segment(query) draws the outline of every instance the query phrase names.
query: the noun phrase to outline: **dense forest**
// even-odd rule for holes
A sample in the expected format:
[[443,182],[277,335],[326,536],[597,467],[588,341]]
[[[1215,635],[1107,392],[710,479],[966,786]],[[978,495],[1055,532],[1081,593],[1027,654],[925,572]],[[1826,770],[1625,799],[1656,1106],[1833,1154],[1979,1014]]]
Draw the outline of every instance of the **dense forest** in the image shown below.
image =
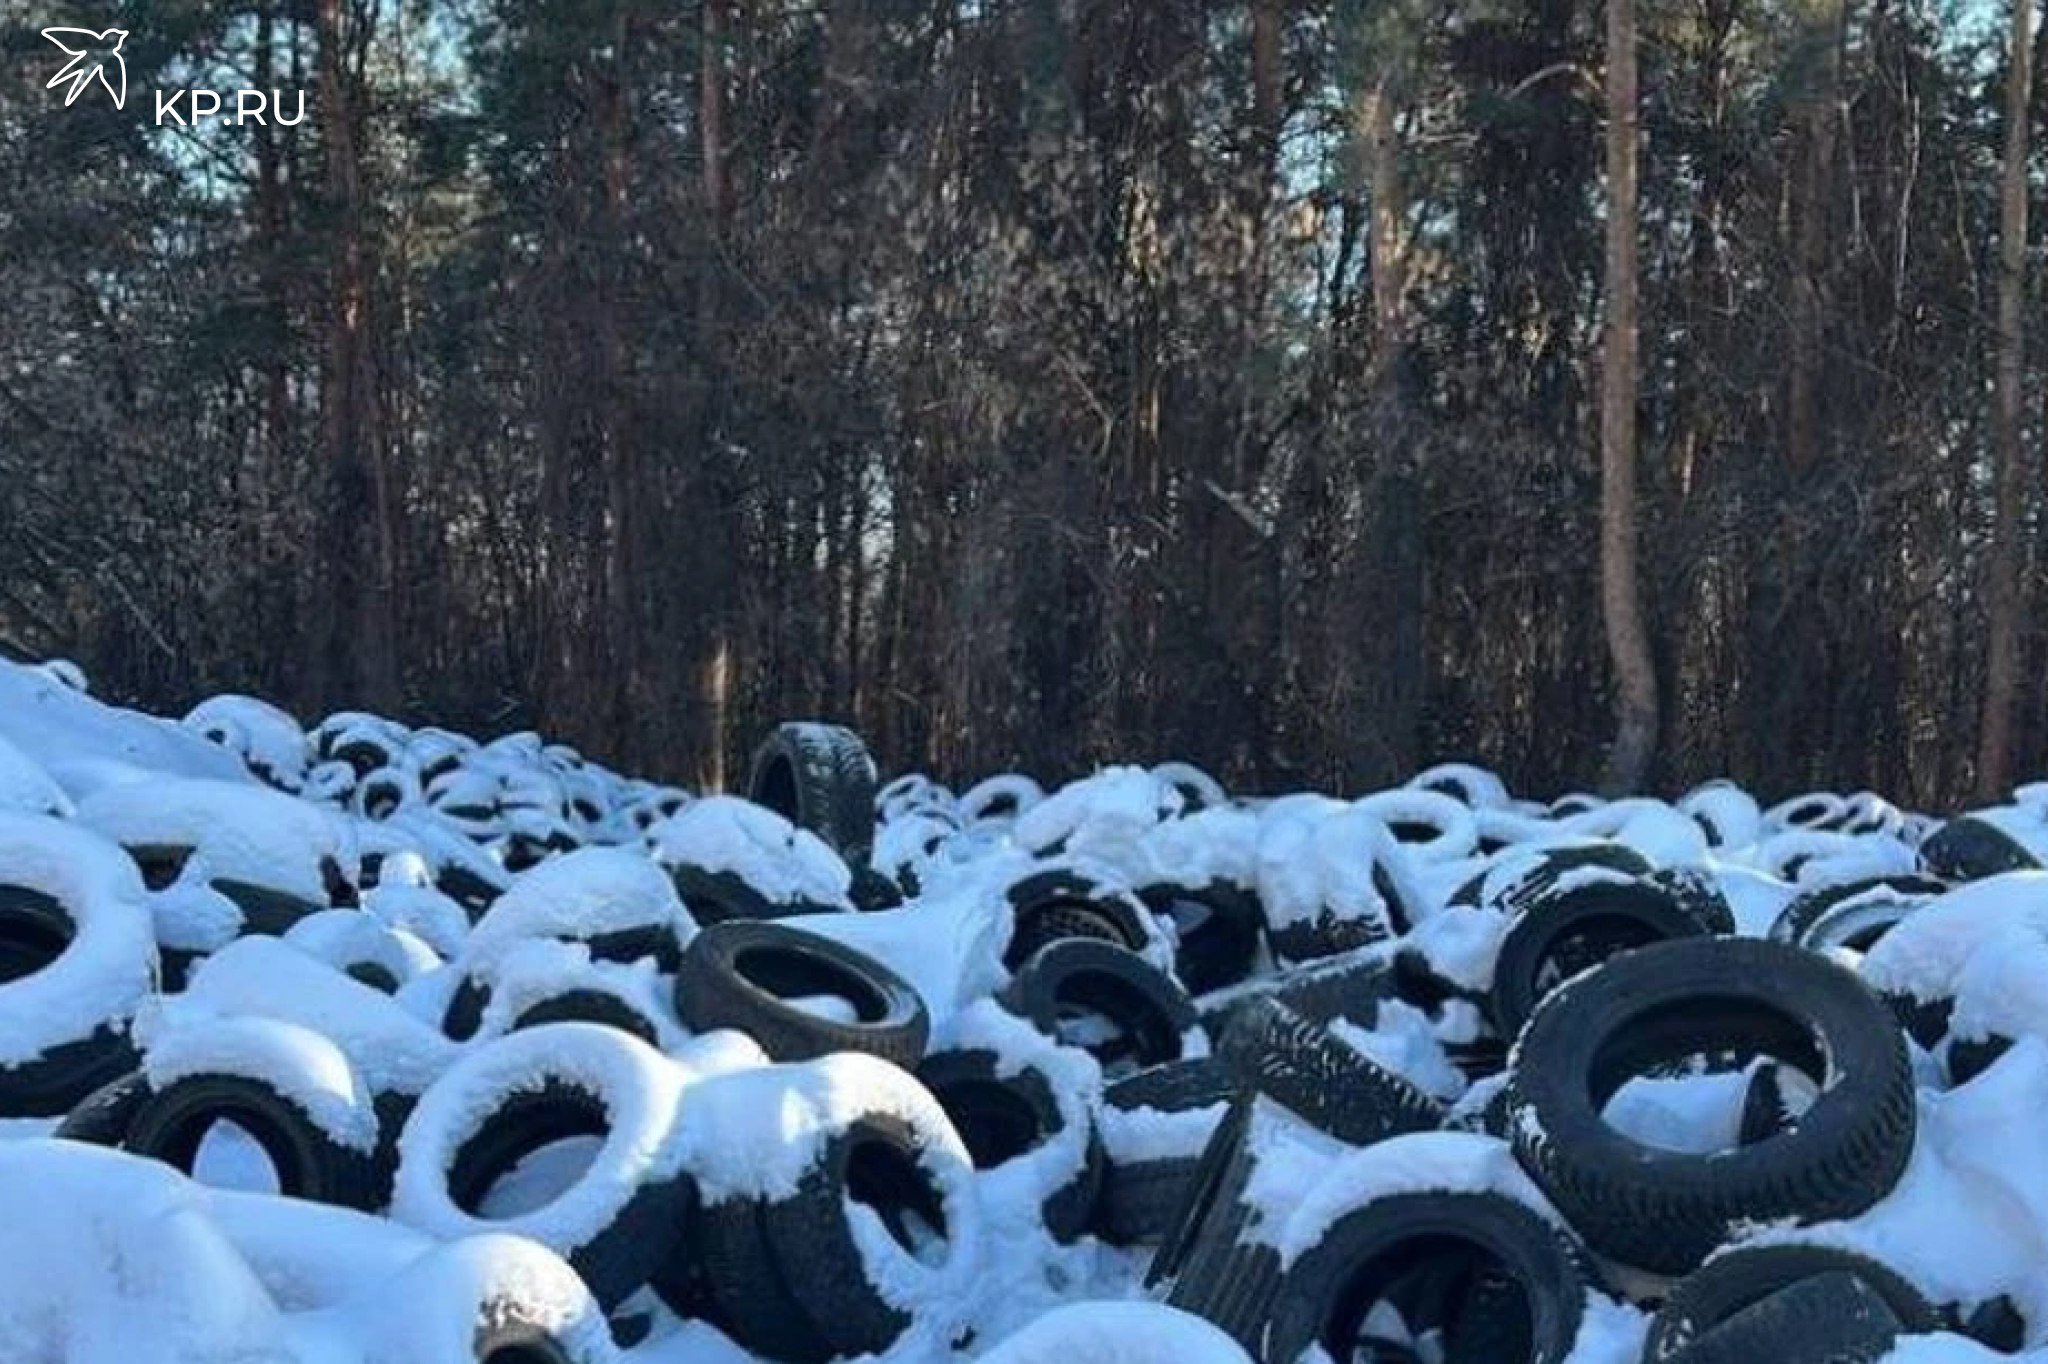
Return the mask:
[[[2045,342],[2025,210],[2040,186],[2043,45],[2026,0],[67,0],[63,13],[9,0],[0,26],[0,648],[80,660],[102,695],[174,710],[218,689],[270,695],[302,716],[359,707],[486,732],[536,725],[614,763],[683,781],[721,781],[772,718],[820,714],[859,724],[886,765],[959,776],[1018,766],[1055,778],[1111,758],[1186,757],[1251,787],[1384,782],[1432,757],[1473,756],[1534,791],[1735,774],[1767,791],[1869,785],[1930,805],[1996,789],[2048,759],[2039,546]],[[47,24],[124,28],[128,103],[44,88],[65,58],[37,32]],[[305,91],[303,122],[156,124],[152,95],[186,87]]]

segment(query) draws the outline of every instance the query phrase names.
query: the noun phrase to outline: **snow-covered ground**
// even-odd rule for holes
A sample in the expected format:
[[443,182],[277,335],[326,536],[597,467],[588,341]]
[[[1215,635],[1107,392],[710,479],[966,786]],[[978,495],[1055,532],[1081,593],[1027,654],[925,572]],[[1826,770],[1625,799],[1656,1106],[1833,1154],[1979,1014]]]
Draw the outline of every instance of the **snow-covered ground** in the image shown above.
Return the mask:
[[[1014,773],[957,793],[922,777],[881,789],[870,871],[773,810],[621,776],[529,733],[488,741],[346,714],[311,728],[252,698],[216,697],[179,722],[102,706],[69,669],[0,665],[0,1360],[411,1361],[536,1358],[734,1364],[752,1357],[718,1327],[736,1314],[692,1275],[745,1281],[693,1227],[723,1225],[721,1248],[811,1235],[762,1226],[885,1130],[934,1201],[902,1220],[846,1180],[846,1253],[872,1290],[842,1311],[890,1314],[892,1364],[1245,1361],[1242,1345],[1143,1286],[1150,1249],[1048,1230],[1055,1198],[1099,1164],[1168,1162],[1200,1152],[1223,1107],[1107,1107],[1102,1098],[1117,1006],[1031,1027],[1018,886],[1056,871],[1138,926],[1131,956],[1177,993],[1209,911],[1167,912],[1160,892],[1230,886],[1257,914],[1231,983],[1195,1001],[1156,1044],[1199,1059],[1225,1004],[1342,960],[1410,982],[1323,1021],[1340,1044],[1446,1109],[1451,1127],[1352,1148],[1300,1125],[1259,1162],[1252,1236],[1292,1266],[1349,1210],[1421,1190],[1497,1193],[1570,1230],[1508,1141],[1476,1130],[1498,1066],[1496,966],[1529,898],[1652,884],[1718,907],[1736,936],[1786,936],[1787,909],[1847,887],[1803,944],[1847,966],[1898,1007],[1940,1014],[1909,1049],[1918,1118],[1903,1176],[1853,1217],[1736,1227],[1741,1244],[1791,1239],[1857,1249],[1908,1279],[1956,1329],[1904,1338],[1889,1358],[1909,1364],[2012,1358],[1965,1337],[1961,1323],[2001,1299],[2024,1323],[2022,1358],[2048,1362],[2048,871],[2048,789],[2026,788],[1970,825],[1993,859],[1963,879],[1936,821],[1862,794],[1761,805],[1727,783],[1667,801],[1523,801],[1475,767],[1434,768],[1395,792],[1236,799],[1185,765],[1115,767],[1051,792]],[[678,958],[730,933],[729,905],[744,902],[814,947],[878,965],[879,1005],[821,956],[801,981],[767,987],[820,1036],[873,1036],[876,1053],[793,1054],[767,1027],[692,1028],[678,1001]],[[1025,1156],[979,1171],[952,1114],[892,1058],[892,980],[915,999],[920,1053],[989,1052],[998,1076],[1042,1082],[1062,1131]],[[1706,1156],[1740,1145],[1756,1063],[1636,1074],[1605,1100],[1605,1122],[1645,1148]],[[91,1065],[93,1083],[186,1097],[199,1117],[158,1116],[159,1146],[191,1168],[52,1134]],[[1570,1364],[1633,1364],[1666,1282],[1608,1263],[1593,1276]],[[548,1137],[470,1189],[461,1173],[499,1109],[525,1102]],[[1840,1076],[1780,1092],[1789,1124]],[[1553,992],[1585,965],[1559,953],[1534,988]],[[874,872],[899,903],[856,910]],[[544,1337],[559,1354],[515,1355],[510,1346]],[[1555,853],[1607,850],[1560,873]]]

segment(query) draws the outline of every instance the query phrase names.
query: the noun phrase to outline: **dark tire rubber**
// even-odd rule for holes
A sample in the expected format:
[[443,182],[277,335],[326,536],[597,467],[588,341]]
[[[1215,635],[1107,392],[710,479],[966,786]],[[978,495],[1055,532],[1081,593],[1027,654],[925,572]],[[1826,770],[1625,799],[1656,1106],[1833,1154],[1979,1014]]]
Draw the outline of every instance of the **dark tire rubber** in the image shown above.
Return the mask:
[[374,1155],[342,1146],[294,1101],[260,1080],[237,1075],[209,1074],[186,1076],[150,1093],[134,1110],[120,1146],[132,1154],[158,1160],[189,1175],[193,1171],[202,1139],[217,1121],[231,1121],[248,1133],[271,1160],[282,1195],[361,1210],[373,1209],[382,1199]]
[[[1687,1273],[1724,1241],[1735,1224],[1795,1218],[1813,1222],[1855,1215],[1883,1197],[1899,1179],[1911,1151],[1916,1117],[1914,1090],[1904,1040],[1884,1005],[1855,976],[1824,958],[1783,944],[1732,938],[1694,938],[1640,948],[1561,988],[1539,1009],[1520,1038],[1507,1097],[1513,1144],[1520,1160],[1591,1247],[1626,1266],[1667,1274]],[[1608,1126],[1601,1116],[1605,1104],[1628,1079],[1691,1056],[1729,1052],[1763,1054],[1832,1080],[1790,1132],[1755,1145],[1705,1156],[1646,1147]]]
[[1471,1358],[1479,1340],[1510,1341],[1520,1350],[1487,1358],[1558,1364],[1569,1354],[1577,1337],[1589,1286],[1579,1250],[1558,1228],[1522,1204],[1496,1194],[1415,1192],[1377,1199],[1341,1217],[1283,1276],[1274,1300],[1264,1359],[1292,1364],[1318,1344],[1334,1359],[1350,1359],[1366,1314],[1425,1255],[1468,1259],[1489,1291],[1457,1294],[1464,1311],[1450,1322],[1432,1323],[1451,1328],[1452,1344],[1462,1332],[1461,1357]]
[[[748,1034],[776,1061],[806,1060],[841,1051],[866,1052],[910,1070],[923,1057],[931,1027],[927,1007],[911,985],[872,957],[825,937],[778,924],[736,921],[708,926],[692,940],[679,965],[674,986],[677,1012],[687,1026],[701,1032],[730,1026]],[[852,1005],[858,1021],[844,1022],[811,1014],[787,1002],[793,998],[834,995]]]
[[1822,1245],[1781,1244],[1738,1248],[1719,1255],[1679,1282],[1651,1320],[1642,1364],[1663,1364],[1740,1312],[1804,1280],[1821,1275],[1847,1273],[1861,1280],[1883,1300],[1896,1321],[1908,1332],[1921,1333],[1943,1329],[1938,1313],[1916,1288],[1889,1267],[1856,1253]]
[[1061,1025],[1075,1011],[1089,1011],[1106,1019],[1114,1026],[1114,1035],[1084,1047],[1109,1069],[1126,1062],[1142,1070],[1181,1059],[1185,1035],[1197,1024],[1193,1005],[1177,983],[1135,953],[1100,940],[1064,938],[1041,949],[1028,960],[999,995],[999,1002],[1053,1039],[1063,1041]]
[[1365,1146],[1405,1133],[1435,1130],[1442,1124],[1442,1108],[1404,1077],[1378,1064],[1317,1023],[1307,1020],[1272,999],[1254,1002],[1239,1012],[1218,1045],[1217,1056],[1245,1087],[1265,1095],[1313,1126],[1351,1145]]
[[778,726],[754,753],[747,782],[746,799],[781,814],[798,827],[814,833],[849,862],[865,861],[874,837],[877,780],[875,765],[861,737],[845,727],[816,723],[795,723]]

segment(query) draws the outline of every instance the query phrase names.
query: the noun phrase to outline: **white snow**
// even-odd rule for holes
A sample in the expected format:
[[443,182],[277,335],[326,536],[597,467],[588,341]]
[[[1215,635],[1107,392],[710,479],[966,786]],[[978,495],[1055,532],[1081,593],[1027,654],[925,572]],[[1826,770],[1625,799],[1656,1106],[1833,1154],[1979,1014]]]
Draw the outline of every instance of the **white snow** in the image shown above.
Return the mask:
[[192,1076],[223,1075],[256,1079],[298,1107],[337,1144],[365,1153],[375,1149],[378,1129],[369,1094],[342,1050],[320,1032],[275,1018],[217,1017],[200,1024],[139,1028],[145,1047],[143,1070],[155,1091]]
[[[651,1047],[620,1031],[594,1024],[570,1022],[543,1025],[509,1034],[466,1054],[423,1095],[402,1130],[391,1211],[396,1219],[445,1238],[497,1230],[521,1234],[566,1255],[600,1235],[638,1188],[675,1179],[679,1166],[675,1113],[688,1074]],[[484,1217],[456,1205],[446,1182],[457,1153],[512,1094],[540,1091],[551,1081],[585,1096],[603,1111],[606,1130],[602,1145],[579,1179],[553,1199],[518,1215],[500,1218]]]
[[650,831],[649,842],[656,860],[666,866],[688,866],[707,873],[730,872],[772,904],[783,905],[801,901],[826,907],[849,908],[850,871],[823,841],[771,811],[734,797],[712,796],[693,803]]
[[42,816],[0,813],[0,886],[20,886],[55,899],[71,921],[72,939],[52,964],[0,986],[0,1066],[19,1066],[37,1059],[54,1046],[84,1038],[104,1023],[120,1031],[150,991],[158,960],[139,874],[122,850],[74,824]]

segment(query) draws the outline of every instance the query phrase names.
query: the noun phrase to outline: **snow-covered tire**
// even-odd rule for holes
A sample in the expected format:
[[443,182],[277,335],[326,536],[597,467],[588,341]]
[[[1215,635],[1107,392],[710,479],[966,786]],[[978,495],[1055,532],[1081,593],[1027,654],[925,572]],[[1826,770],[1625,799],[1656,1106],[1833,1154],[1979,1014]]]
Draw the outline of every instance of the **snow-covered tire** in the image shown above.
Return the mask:
[[[1318,1346],[1334,1359],[1350,1359],[1369,1310],[1415,1268],[1418,1250],[1446,1254],[1445,1243],[1454,1243],[1520,1292],[1460,1294],[1452,1321],[1409,1324],[1419,1332],[1427,1325],[1447,1330],[1448,1358],[1562,1364],[1577,1339],[1590,1285],[1577,1247],[1553,1224],[1515,1199],[1492,1193],[1431,1192],[1399,1194],[1376,1199],[1342,1216],[1285,1271],[1273,1296],[1264,1358],[1275,1364],[1296,1364]],[[1469,1341],[1481,1333],[1512,1345],[1486,1355],[1472,1350]],[[1522,1321],[1480,1320],[1473,1314],[1520,1307]]]
[[1141,1070],[1182,1059],[1198,1024],[1193,1004],[1176,982],[1134,952],[1099,940],[1075,938],[1051,942],[1027,960],[997,998],[1003,1005],[1055,1040],[1064,1040],[1060,1025],[1074,1010],[1087,1010],[1111,1022],[1115,1035],[1083,1047],[1107,1068],[1128,1061]]
[[979,1048],[939,1052],[918,1065],[916,1075],[946,1112],[979,1171],[992,1172],[1055,1141],[1071,1137],[1082,1142],[1081,1166],[1058,1186],[1044,1191],[1039,1205],[1042,1224],[1055,1241],[1070,1242],[1081,1236],[1093,1214],[1103,1179],[1103,1154],[1093,1129],[1084,1095],[1061,1096],[1055,1089],[1057,1078],[1030,1064],[1005,1074],[994,1051]]
[[1315,1127],[1352,1145],[1364,1146],[1405,1133],[1435,1130],[1442,1122],[1442,1108],[1402,1076],[1379,1065],[1324,1028],[1270,999],[1261,999],[1241,1010],[1217,1045],[1216,1055],[1245,1087],[1265,1095]]
[[518,1031],[555,1023],[580,1022],[617,1029],[652,1047],[659,1047],[661,1040],[659,1026],[618,993],[572,983],[570,987],[553,992],[538,1000],[525,1005],[511,1023],[508,1031]]
[[1608,881],[1603,879],[1568,889],[1557,883],[1528,901],[1503,938],[1495,961],[1489,1003],[1493,1024],[1502,1037],[1514,1038],[1543,997],[1556,985],[1619,953],[1651,943],[1701,935],[1707,931],[1696,916],[1681,907],[1668,892],[1640,879]]
[[1824,1360],[1831,1364],[1875,1364],[1890,1355],[1903,1327],[1883,1296],[1859,1273],[1833,1271],[1802,1278],[1733,1313],[1667,1357],[1669,1364],[1754,1364],[1758,1360]]
[[[610,1307],[640,1287],[675,1253],[685,1231],[690,1194],[672,1138],[682,1091],[682,1075],[659,1052],[615,1028],[569,1021],[508,1034],[465,1056],[424,1093],[403,1126],[391,1207],[393,1218],[444,1238],[499,1230],[526,1236],[565,1256],[600,1302]],[[479,1210],[494,1184],[523,1160],[552,1143],[571,1137],[598,1137],[602,1143],[586,1168],[564,1191],[540,1207],[511,1217],[487,1217]]]
[[0,814],[0,1115],[42,1117],[63,1115],[85,1096],[135,1067],[137,1057],[127,1037],[129,1021],[150,991],[157,966],[152,924],[136,869],[116,845],[71,823],[37,815]]
[[570,1267],[539,1244],[515,1236],[483,1233],[432,1249],[396,1273],[371,1285],[357,1302],[349,1303],[351,1321],[359,1322],[361,1356],[387,1364],[616,1364],[619,1358],[598,1303]]
[[849,862],[865,861],[875,833],[877,769],[862,739],[850,729],[811,721],[779,725],[754,753],[747,780],[746,799],[781,814],[797,827],[811,831]]
[[1974,881],[2011,871],[2040,869],[2042,863],[2030,850],[1989,820],[1965,814],[1947,821],[1919,846],[1919,856],[1933,875],[1952,882]]
[[1797,895],[1773,921],[1768,937],[1816,951],[1842,947],[1864,952],[1917,907],[1943,892],[1944,884],[1929,877],[1908,875],[1867,878],[1814,888]]
[[[971,1159],[935,1101],[913,1078],[871,1057],[853,1054],[721,1080],[744,1087],[746,1106],[810,1107],[810,1152],[791,1192],[779,1172],[772,1188],[740,1189],[724,1186],[714,1170],[698,1168],[704,1203],[698,1222],[699,1265],[708,1316],[743,1347],[792,1364],[819,1364],[831,1357],[884,1351],[916,1320],[956,1312],[982,1254],[978,1196]],[[810,1095],[756,1092],[757,1085],[811,1087]],[[737,1151],[710,1158],[732,1161]]]
[[1164,1305],[1145,1302],[1084,1302],[1051,1309],[979,1357],[980,1364],[1253,1364],[1239,1343],[1203,1319]]
[[118,1144],[131,1154],[158,1160],[189,1175],[194,1171],[201,1142],[216,1122],[230,1121],[247,1133],[269,1158],[283,1196],[368,1211],[382,1200],[373,1148],[343,1141],[331,1122],[315,1118],[303,1096],[269,1078],[223,1072],[190,1074],[152,1088],[130,1113]]
[[[695,1032],[733,1027],[752,1036],[771,1057],[780,1061],[803,1060],[843,1051],[865,1052],[910,1069],[924,1054],[931,1024],[925,1003],[910,984],[874,958],[824,936],[773,923],[732,921],[708,926],[691,941],[678,967],[674,991],[678,1016]],[[808,1012],[789,1001],[816,996],[835,996],[853,1007],[857,1019],[849,1023]]]
[[[1094,1217],[1094,1230],[1113,1245],[1156,1244],[1172,1230],[1181,1213],[1202,1153],[1240,1084],[1218,1059],[1206,1057],[1171,1063],[1135,1074],[1105,1088],[1098,1124],[1104,1135],[1105,1168]],[[1166,1125],[1181,1134],[1163,1144],[1150,1132],[1142,1143],[1125,1144],[1125,1129]]]
[[1177,793],[1181,801],[1181,814],[1186,816],[1229,804],[1228,792],[1212,775],[1190,763],[1174,761],[1159,764],[1151,769],[1151,775],[1159,782]]
[[1003,955],[1005,966],[1014,971],[1046,945],[1070,938],[1104,941],[1134,952],[1142,950],[1150,940],[1143,918],[1145,906],[1121,889],[1101,883],[1068,868],[1056,868],[1027,875],[1010,886],[1006,894],[1012,908],[1014,928]]
[[409,951],[407,942],[374,915],[358,909],[339,909],[316,912],[299,920],[283,935],[285,941],[363,984],[391,995],[432,964],[432,951],[416,940]]
[[[1692,1270],[1740,1224],[1792,1218],[1813,1222],[1855,1215],[1883,1197],[1900,1178],[1912,1147],[1916,1116],[1913,1082],[1903,1038],[1883,1003],[1852,974],[1824,958],[1784,944],[1742,939],[1692,938],[1637,949],[1559,988],[1534,1014],[1516,1046],[1507,1099],[1515,1154],[1590,1246],[1622,1265],[1674,1275]],[[1700,1053],[1768,1054],[1822,1080],[1822,1092],[1791,1131],[1755,1145],[1703,1156],[1640,1144],[1606,1124],[1601,1110],[1624,1082],[1655,1067]]]
[[1826,1274],[1846,1273],[1862,1281],[1881,1298],[1901,1326],[1909,1333],[1925,1333],[1943,1329],[1939,1314],[1917,1289],[1894,1270],[1863,1255],[1830,1246],[1796,1243],[1738,1247],[1712,1258],[1676,1285],[1651,1321],[1642,1364],[1663,1364],[1736,1314],[1804,1280]]
[[1254,893],[1229,882],[1218,880],[1193,887],[1162,882],[1139,890],[1138,897],[1154,915],[1171,921],[1176,929],[1175,970],[1191,994],[1202,994],[1243,982],[1256,967],[1265,919]]

